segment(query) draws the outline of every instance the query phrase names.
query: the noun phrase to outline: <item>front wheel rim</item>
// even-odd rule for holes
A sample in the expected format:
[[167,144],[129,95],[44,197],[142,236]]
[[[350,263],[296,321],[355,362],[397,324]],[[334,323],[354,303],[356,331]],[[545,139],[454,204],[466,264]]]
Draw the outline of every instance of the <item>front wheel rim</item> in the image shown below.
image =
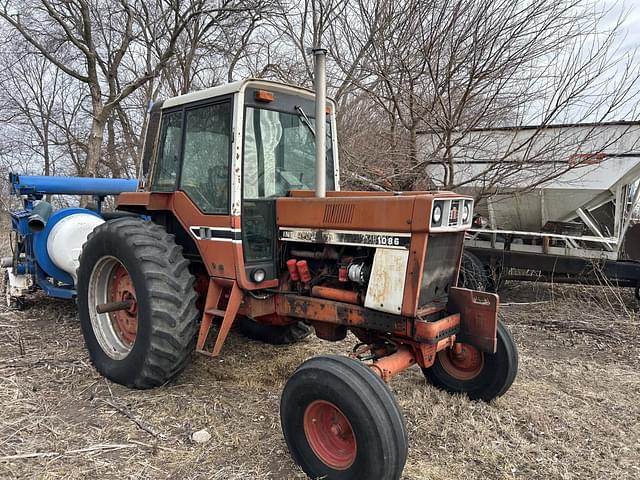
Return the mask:
[[448,375],[458,380],[465,381],[471,380],[477,377],[483,369],[484,365],[484,356],[482,352],[475,347],[464,343],[456,343],[453,348],[448,348],[438,352],[438,358],[441,366]]
[[[95,265],[90,275],[88,289],[88,307],[92,328],[97,341],[106,355],[115,360],[121,360],[128,356],[136,342],[138,327],[138,307],[135,289],[129,273],[121,262],[114,257],[108,256],[100,259]],[[106,313],[97,313],[96,305],[129,300],[130,304],[129,309]]]
[[315,455],[326,465],[337,470],[344,470],[348,468],[354,463],[357,453],[356,439],[350,422],[340,409],[332,403],[324,400],[316,400],[309,404],[305,410],[303,424],[306,438]]

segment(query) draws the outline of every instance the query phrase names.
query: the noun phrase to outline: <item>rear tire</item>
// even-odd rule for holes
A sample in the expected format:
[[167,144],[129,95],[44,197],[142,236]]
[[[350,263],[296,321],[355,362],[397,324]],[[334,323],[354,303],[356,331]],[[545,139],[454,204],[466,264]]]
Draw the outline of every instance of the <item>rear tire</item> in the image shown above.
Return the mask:
[[303,363],[288,380],[282,393],[280,411],[283,433],[293,459],[310,477],[343,480],[367,479],[392,480],[400,478],[407,457],[407,433],[399,408],[393,396],[384,382],[362,363],[345,357],[328,355],[312,358]]
[[[473,400],[489,401],[502,395],[510,388],[516,376],[518,368],[518,354],[517,347],[508,329],[502,322],[498,320],[496,353],[492,354],[480,351],[469,345],[462,344],[464,357],[456,362],[452,349],[448,348],[437,353],[433,367],[422,369],[427,382],[451,393],[463,393]],[[469,357],[474,357],[475,361],[469,361]]]
[[313,331],[312,327],[302,322],[297,322],[293,324],[281,326],[279,325],[270,325],[262,324],[249,317],[241,316],[236,319],[235,323],[241,333],[248,338],[254,340],[273,345],[283,345],[297,343],[310,335]]
[[[188,270],[189,262],[182,256],[182,249],[161,226],[135,218],[123,217],[101,224],[90,234],[83,248],[78,271],[78,309],[83,336],[92,362],[100,373],[114,382],[136,388],[150,388],[164,384],[183,370],[188,363],[194,349],[198,315],[193,277]],[[123,300],[121,293],[132,301],[132,307],[125,311],[99,314],[96,310],[96,304]]]

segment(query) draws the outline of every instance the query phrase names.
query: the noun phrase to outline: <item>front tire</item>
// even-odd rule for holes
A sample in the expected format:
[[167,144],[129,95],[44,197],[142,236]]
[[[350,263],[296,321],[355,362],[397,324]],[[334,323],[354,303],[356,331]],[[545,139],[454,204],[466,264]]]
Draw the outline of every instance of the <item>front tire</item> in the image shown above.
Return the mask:
[[329,355],[312,358],[303,363],[294,373],[285,386],[281,399],[280,413],[283,432],[293,459],[312,478],[322,478],[344,480],[372,478],[383,480],[399,479],[405,464],[407,453],[407,434],[399,408],[387,386],[368,367],[357,361],[340,356]]
[[[182,249],[162,227],[138,218],[123,217],[107,222],[97,227],[89,236],[81,254],[78,272],[78,309],[82,331],[91,360],[98,372],[113,381],[134,388],[150,388],[164,384],[184,369],[190,359],[194,346],[198,315],[193,277],[188,270],[189,262],[182,256]],[[130,307],[110,313],[97,313],[97,304],[128,301]]]
[[497,348],[494,354],[483,352],[468,344],[459,344],[459,353],[450,347],[437,353],[433,367],[422,369],[427,382],[451,393],[463,393],[473,400],[489,401],[502,395],[510,388],[516,376],[518,367],[518,354],[517,347],[508,329],[502,322],[498,320],[497,337]]

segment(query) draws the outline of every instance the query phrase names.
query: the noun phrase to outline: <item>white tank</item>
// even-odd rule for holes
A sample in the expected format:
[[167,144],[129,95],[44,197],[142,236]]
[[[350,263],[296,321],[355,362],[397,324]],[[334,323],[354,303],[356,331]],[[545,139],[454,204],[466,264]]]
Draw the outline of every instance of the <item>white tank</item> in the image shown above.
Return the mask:
[[54,225],[49,234],[47,240],[47,251],[50,258],[57,267],[71,275],[75,283],[77,281],[76,272],[79,265],[79,257],[83,246],[89,234],[99,225],[105,222],[103,219],[91,214],[83,213],[75,213],[60,220]]

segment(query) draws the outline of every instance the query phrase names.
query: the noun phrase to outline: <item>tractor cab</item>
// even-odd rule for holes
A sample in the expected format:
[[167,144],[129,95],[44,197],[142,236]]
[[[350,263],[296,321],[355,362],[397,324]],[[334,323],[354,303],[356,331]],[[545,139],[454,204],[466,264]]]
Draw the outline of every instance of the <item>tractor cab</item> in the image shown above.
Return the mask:
[[[290,191],[312,191],[315,184],[315,95],[311,90],[263,80],[249,79],[180,96],[156,103],[150,111],[143,158],[143,168],[145,191],[161,199],[164,193],[174,193],[188,198],[195,216],[202,220],[197,226],[201,229],[190,229],[195,241],[206,239],[222,239],[243,244],[242,263],[249,281],[253,270],[259,272],[260,278],[271,280],[279,278],[275,264],[276,236],[275,199],[287,196]],[[326,106],[326,185],[328,190],[337,190],[339,183],[338,155],[335,120],[335,104],[328,98]],[[120,209],[135,209],[135,198],[141,196],[134,194],[119,198]],[[231,264],[223,269],[232,273]]]

